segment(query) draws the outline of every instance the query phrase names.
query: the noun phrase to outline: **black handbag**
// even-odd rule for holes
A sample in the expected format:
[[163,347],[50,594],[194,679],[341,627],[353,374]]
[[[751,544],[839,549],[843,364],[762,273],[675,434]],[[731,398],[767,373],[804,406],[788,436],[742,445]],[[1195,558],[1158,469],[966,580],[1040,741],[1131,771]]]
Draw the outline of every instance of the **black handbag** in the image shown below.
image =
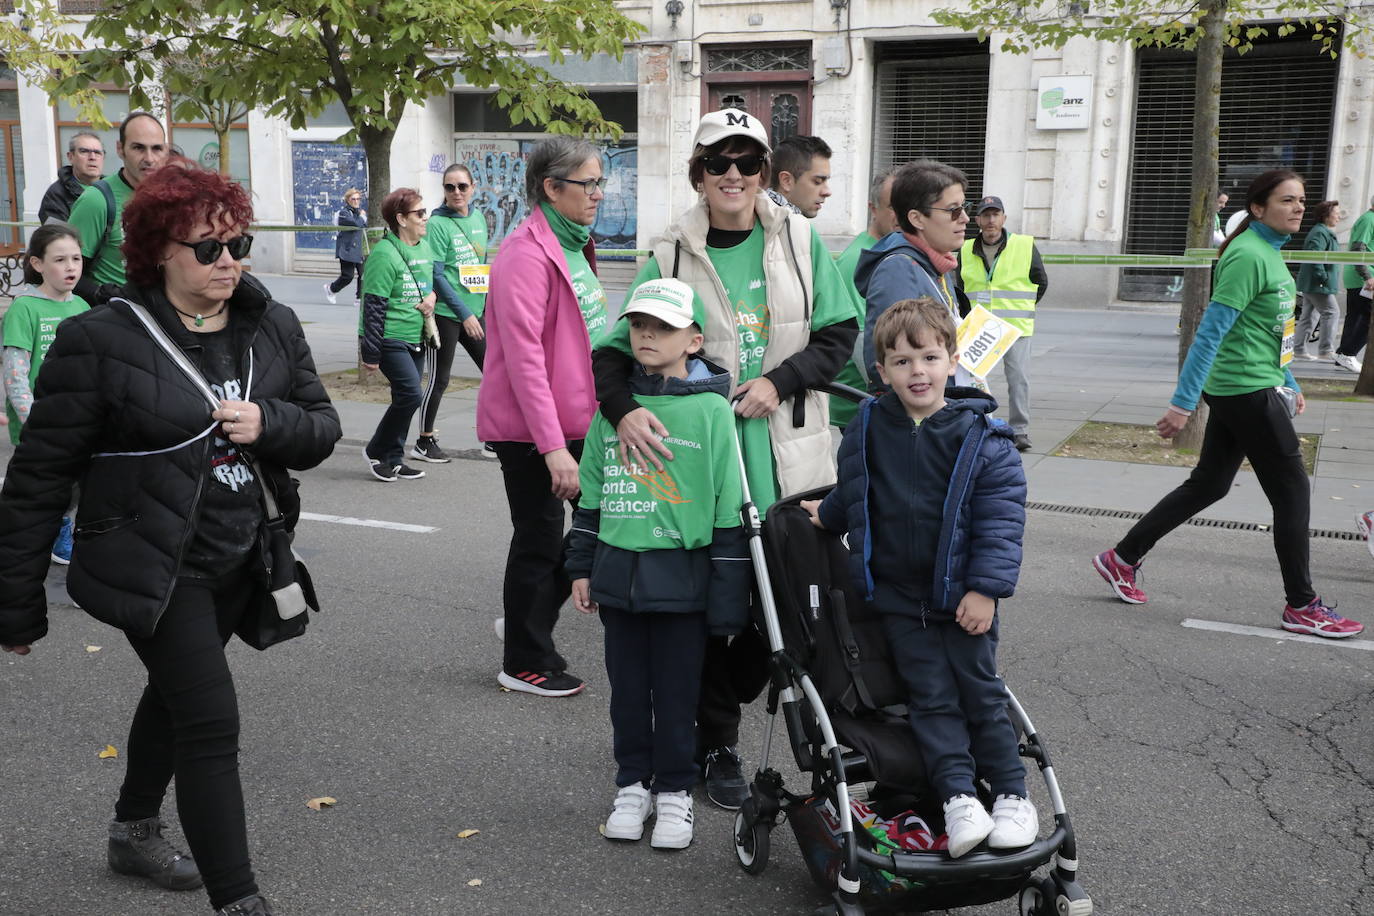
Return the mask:
[[[319,605],[309,572],[292,547],[292,535],[288,530],[270,482],[247,452],[240,453],[258,478],[264,510],[264,520],[258,540],[262,566],[258,587],[246,607],[235,632],[245,643],[259,650],[302,635],[307,628],[309,617],[307,610],[319,611]],[[153,340],[192,383],[207,399],[213,411],[219,408],[219,401],[205,378],[161,328],[143,305],[122,299],[127,304]]]

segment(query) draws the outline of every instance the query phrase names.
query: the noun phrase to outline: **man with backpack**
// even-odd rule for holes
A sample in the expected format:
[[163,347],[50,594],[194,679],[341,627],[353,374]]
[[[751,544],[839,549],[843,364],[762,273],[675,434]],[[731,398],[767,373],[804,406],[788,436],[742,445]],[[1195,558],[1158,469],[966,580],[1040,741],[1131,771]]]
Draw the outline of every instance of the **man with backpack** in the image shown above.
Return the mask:
[[123,238],[122,213],[125,205],[142,179],[166,161],[169,150],[163,125],[155,116],[145,112],[133,112],[120,125],[116,149],[123,165],[115,175],[98,181],[84,190],[72,206],[68,221],[80,234],[83,259],[83,273],[75,292],[93,306],[108,300],[116,287],[126,283],[124,260],[120,248]]

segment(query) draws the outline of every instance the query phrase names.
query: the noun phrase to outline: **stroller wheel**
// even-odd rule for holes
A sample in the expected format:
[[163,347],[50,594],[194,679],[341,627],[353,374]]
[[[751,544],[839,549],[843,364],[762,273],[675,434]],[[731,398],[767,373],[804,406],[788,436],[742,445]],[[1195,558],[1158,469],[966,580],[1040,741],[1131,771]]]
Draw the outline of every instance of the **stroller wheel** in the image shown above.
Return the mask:
[[1048,879],[1032,879],[1022,887],[1018,896],[1018,913],[1022,916],[1056,916],[1054,911],[1056,894],[1053,882]]
[[769,831],[767,825],[746,815],[753,807],[752,802],[746,802],[744,807],[735,816],[735,849],[741,867],[747,874],[756,875],[762,873],[766,867],[769,854]]

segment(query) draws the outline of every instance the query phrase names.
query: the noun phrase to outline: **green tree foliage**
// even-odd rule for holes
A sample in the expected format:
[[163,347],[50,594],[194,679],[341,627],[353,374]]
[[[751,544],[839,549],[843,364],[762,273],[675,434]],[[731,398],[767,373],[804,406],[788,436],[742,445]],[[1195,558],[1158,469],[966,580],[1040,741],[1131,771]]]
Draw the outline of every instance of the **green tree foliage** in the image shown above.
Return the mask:
[[[1360,7],[1329,4],[1320,0],[1285,0],[1280,4],[1239,0],[1193,0],[1161,4],[1156,0],[1068,0],[1046,3],[1027,3],[1022,0],[967,0],[958,7],[936,10],[932,16],[937,22],[972,32],[984,40],[997,39],[1003,51],[1020,54],[1038,47],[1062,48],[1070,39],[1079,38],[1144,47],[1173,48],[1195,52],[1197,61],[1194,101],[1191,202],[1187,242],[1189,248],[1210,248],[1217,186],[1222,53],[1228,47],[1243,55],[1264,35],[1289,36],[1300,28],[1309,28],[1320,52],[1336,56],[1343,46],[1347,52],[1363,58],[1368,50],[1370,18]],[[1180,327],[1179,363],[1181,367],[1209,298],[1210,278],[1205,270],[1191,270],[1186,273]],[[1197,448],[1205,421],[1205,408],[1201,404],[1175,444]],[[1374,394],[1374,370],[1366,369],[1356,388]]]
[[639,35],[640,26],[620,13],[612,0],[282,0],[262,4],[245,0],[114,0],[87,23],[79,72],[49,83],[50,90],[64,95],[100,80],[130,85],[133,104],[147,104],[146,87],[166,84],[166,66],[179,60],[197,61],[199,68],[170,88],[178,94],[209,105],[243,104],[279,116],[298,128],[333,101],[339,100],[354,126],[342,141],[362,143],[369,165],[369,214],[377,221],[382,199],[390,189],[390,151],[405,105],[444,96],[459,74],[472,86],[492,89],[514,122],[539,124],[551,132],[619,136],[619,125],[606,121],[582,88],[557,79],[525,55],[542,54],[557,64],[568,56],[623,55],[625,43]]

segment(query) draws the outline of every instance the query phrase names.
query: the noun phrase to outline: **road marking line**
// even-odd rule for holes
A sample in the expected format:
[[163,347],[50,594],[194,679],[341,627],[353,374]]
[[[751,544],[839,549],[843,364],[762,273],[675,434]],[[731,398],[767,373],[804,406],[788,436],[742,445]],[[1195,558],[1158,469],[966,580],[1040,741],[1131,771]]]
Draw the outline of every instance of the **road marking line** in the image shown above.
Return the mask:
[[437,527],[410,524],[332,515],[304,512],[300,512],[300,518],[304,520],[316,521],[417,533],[430,533],[438,531]]
[[1374,651],[1374,641],[1355,638],[1334,639],[1294,633],[1276,628],[1265,628],[1211,621],[1192,619],[1184,619],[1181,626],[1197,629],[1274,639],[1295,641],[1341,648]]

